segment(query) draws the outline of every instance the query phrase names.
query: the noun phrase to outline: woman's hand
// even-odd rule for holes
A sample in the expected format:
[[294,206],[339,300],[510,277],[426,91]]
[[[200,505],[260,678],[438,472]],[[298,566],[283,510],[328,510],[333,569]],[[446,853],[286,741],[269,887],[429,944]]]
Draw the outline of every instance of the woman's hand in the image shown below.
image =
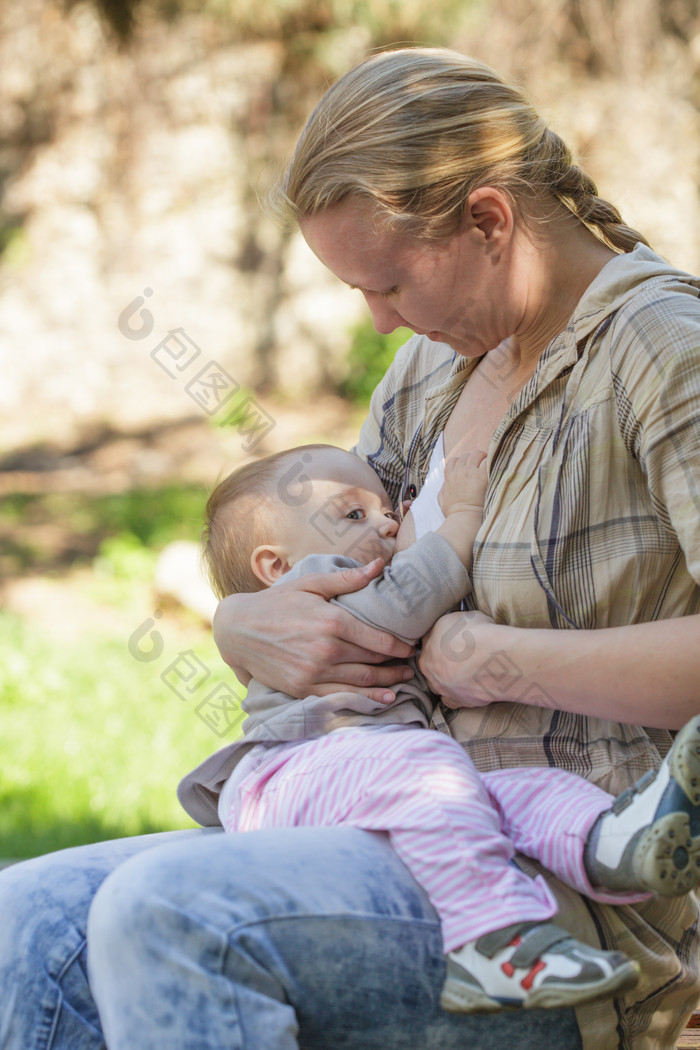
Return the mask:
[[509,629],[498,625],[486,614],[475,611],[448,614],[440,618],[424,638],[418,662],[431,690],[439,696],[447,707],[454,708],[484,706],[500,699],[513,699],[498,693],[498,667],[503,668],[508,658],[503,649],[503,641],[500,633]]
[[452,613],[441,618],[425,638],[418,663],[430,686],[449,708],[478,707],[499,701],[510,701],[630,724],[665,729],[678,729],[699,710],[697,684],[700,679],[700,614],[672,619],[617,627],[581,630],[556,630],[549,628],[523,628],[496,624],[481,612]]
[[268,686],[298,698],[313,694],[322,695],[341,690],[364,694],[377,701],[390,702],[395,696],[387,687],[411,678],[414,673],[405,665],[383,663],[388,660],[406,660],[413,652],[413,648],[389,634],[372,628],[328,600],[334,596],[359,590],[384,569],[380,558],[367,565],[332,573],[309,575],[256,593],[232,595],[218,604],[213,623],[214,637],[222,657],[245,684],[252,676]]

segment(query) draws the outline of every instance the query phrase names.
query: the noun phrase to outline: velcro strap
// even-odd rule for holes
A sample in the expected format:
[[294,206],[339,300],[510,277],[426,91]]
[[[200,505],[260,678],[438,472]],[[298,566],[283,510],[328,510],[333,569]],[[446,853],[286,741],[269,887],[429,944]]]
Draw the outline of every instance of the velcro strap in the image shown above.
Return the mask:
[[510,958],[510,963],[517,967],[528,967],[532,965],[540,958],[542,954],[555,945],[571,938],[571,934],[550,923],[535,928],[525,935],[521,943]]
[[621,812],[641,793],[657,778],[658,771],[653,769],[647,771],[642,777],[638,779],[634,785],[625,789],[614,801],[611,808],[613,813],[617,816]]
[[614,801],[611,808],[613,813],[618,816],[634,799],[638,793],[635,787],[627,787]]
[[476,949],[488,958],[492,958],[500,951],[506,947],[517,937],[524,937],[529,931],[542,925],[541,923],[529,922],[521,922],[491,932],[483,935],[476,941]]

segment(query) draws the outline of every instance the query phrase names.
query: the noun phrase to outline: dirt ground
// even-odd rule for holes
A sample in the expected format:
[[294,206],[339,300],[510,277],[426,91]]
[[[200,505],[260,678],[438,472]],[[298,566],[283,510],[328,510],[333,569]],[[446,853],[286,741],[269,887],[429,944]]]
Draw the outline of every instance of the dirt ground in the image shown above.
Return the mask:
[[[356,438],[363,414],[336,397],[324,396],[303,407],[266,403],[265,409],[275,423],[256,448],[248,450],[240,432],[213,427],[200,417],[157,423],[137,432],[125,433],[106,427],[93,429],[71,443],[46,443],[13,451],[0,458],[0,500],[9,495],[60,494],[97,497],[178,482],[212,486],[220,475],[246,460],[315,439],[349,447]],[[0,519],[0,554],[18,540],[42,550],[42,565],[5,573],[0,582],[0,606],[28,619],[52,636],[71,641],[87,628],[119,631],[135,621],[135,616],[148,614],[156,598],[151,588],[134,583],[133,606],[127,609],[112,609],[91,599],[89,592],[90,567],[85,562],[95,553],[98,537],[76,533],[65,519],[32,521],[28,514],[24,520],[8,524]]]
[[100,495],[124,491],[138,485],[161,484],[173,481],[213,483],[219,470],[228,470],[247,459],[274,452],[312,440],[327,440],[347,447],[355,441],[364,413],[337,397],[327,395],[289,405],[266,401],[263,407],[272,422],[253,448],[247,437],[234,427],[225,429],[211,425],[201,414],[173,420],[165,420],[136,431],[124,432],[108,426],[91,428],[73,441],[46,442],[13,450],[0,457],[0,496],[11,493],[79,492]]

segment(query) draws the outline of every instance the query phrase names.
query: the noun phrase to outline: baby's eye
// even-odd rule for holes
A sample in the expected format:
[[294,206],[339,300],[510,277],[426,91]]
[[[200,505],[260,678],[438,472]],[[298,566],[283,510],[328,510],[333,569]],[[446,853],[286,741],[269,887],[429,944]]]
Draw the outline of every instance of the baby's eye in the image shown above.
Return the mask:
[[365,516],[364,512],[361,508],[357,508],[350,511],[346,514],[346,518],[350,520],[362,520]]

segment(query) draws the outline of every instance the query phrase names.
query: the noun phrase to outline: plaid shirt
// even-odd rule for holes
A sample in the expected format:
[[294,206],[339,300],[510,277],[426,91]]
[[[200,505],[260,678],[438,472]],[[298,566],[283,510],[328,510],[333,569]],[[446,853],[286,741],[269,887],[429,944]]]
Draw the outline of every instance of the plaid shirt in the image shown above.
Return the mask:
[[[641,244],[633,252],[612,259],[587,290],[565,330],[547,347],[525,388],[514,391],[510,409],[500,423],[488,448],[489,482],[482,525],[474,547],[470,604],[504,624],[565,630],[600,628],[684,616],[700,610],[700,281],[676,270]],[[480,667],[481,683],[502,701],[486,707],[453,711],[439,704],[435,725],[458,739],[480,770],[550,764],[569,769],[616,794],[658,763],[670,745],[669,733],[517,702],[544,692],[537,682],[527,681],[506,653],[498,653]],[[578,1011],[586,1050],[654,1050],[671,1046],[700,996],[696,897],[616,909],[585,902],[546,874],[561,903],[561,923],[603,947],[617,946],[639,960],[643,974],[639,987],[625,999],[593,1004]],[[355,451],[374,467],[396,504],[423,484],[432,449],[476,363],[457,356],[450,348],[417,336],[402,348],[374,396]],[[479,368],[483,377],[506,383],[495,354],[492,372]],[[527,870],[538,870],[534,861],[522,861]]]

